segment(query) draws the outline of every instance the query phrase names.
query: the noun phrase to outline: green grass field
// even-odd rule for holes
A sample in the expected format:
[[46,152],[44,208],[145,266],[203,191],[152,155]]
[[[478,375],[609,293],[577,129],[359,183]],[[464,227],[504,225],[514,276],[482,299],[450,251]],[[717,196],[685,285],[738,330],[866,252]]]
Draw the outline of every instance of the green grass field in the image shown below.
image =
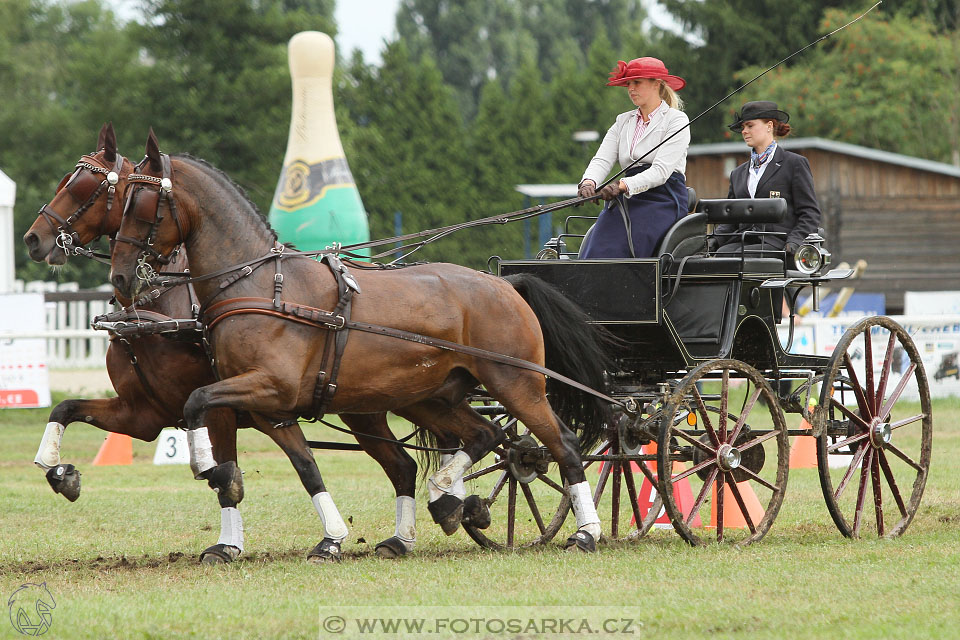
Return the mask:
[[[512,553],[481,550],[461,531],[448,538],[428,519],[424,494],[418,496],[418,545],[414,554],[395,562],[375,557],[372,545],[393,533],[394,502],[392,489],[377,465],[361,453],[317,451],[318,465],[352,532],[343,547],[348,557],[340,565],[313,565],[303,556],[322,537],[319,519],[286,458],[264,435],[246,430],[240,434],[240,466],[245,472],[246,497],[242,504],[247,550],[241,561],[225,567],[203,567],[196,557],[219,536],[219,511],[214,494],[184,466],[152,466],[155,443],[134,443],[134,466],[96,467],[89,465],[106,434],[88,425],[71,425],[64,436],[63,460],[77,465],[83,473],[83,494],[74,504],[53,493],[32,461],[47,418],[48,410],[3,410],[0,415],[0,597],[3,603],[23,583],[45,583],[57,603],[47,638],[171,638],[355,637],[349,633],[332,635],[321,629],[321,616],[363,604],[369,615],[421,616],[470,614],[476,607],[536,618],[553,611],[589,613],[599,604],[619,618],[639,621],[625,634],[670,638],[943,638],[960,636],[960,406],[955,399],[934,402],[933,465],[920,511],[903,538],[851,540],[840,537],[824,506],[815,469],[792,470],[780,516],[763,542],[744,549],[725,547],[691,548],[671,531],[658,531],[644,539],[602,546],[597,555],[568,554],[559,544],[575,527],[571,516],[553,544]],[[343,439],[320,426],[305,425],[308,439]],[[403,637],[530,637],[534,635],[459,635],[440,632]],[[0,639],[21,637],[9,622],[0,619]]]

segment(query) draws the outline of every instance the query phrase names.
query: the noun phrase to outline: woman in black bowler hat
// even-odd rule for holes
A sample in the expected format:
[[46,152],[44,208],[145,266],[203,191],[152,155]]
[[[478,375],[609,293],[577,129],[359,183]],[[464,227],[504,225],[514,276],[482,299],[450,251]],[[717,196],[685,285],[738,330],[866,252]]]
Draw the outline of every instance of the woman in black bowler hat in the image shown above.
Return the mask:
[[[597,197],[608,201],[592,230],[584,240],[579,253],[580,259],[649,257],[672,224],[687,212],[687,194],[684,175],[690,136],[687,116],[682,110],[682,102],[676,94],[687,83],[681,78],[670,74],[661,60],[649,56],[625,62],[621,60],[611,74],[607,86],[624,86],[636,108],[619,115],[605,136],[596,154],[585,170],[578,190],[580,197]],[[615,162],[626,168],[638,159],[638,164],[626,171],[624,176],[597,191],[597,185],[604,181]]]
[[[751,160],[735,168],[731,174],[728,198],[785,198],[787,205],[786,215],[782,223],[717,225],[715,239],[711,247],[722,253],[738,253],[742,250],[755,257],[776,257],[761,252],[770,251],[785,251],[789,262],[808,234],[818,231],[821,219],[821,212],[818,204],[809,163],[805,157],[786,150],[777,144],[777,140],[790,134],[789,115],[771,101],[746,102],[729,128],[742,134],[744,141],[751,149]],[[750,235],[750,232],[785,232],[787,237],[770,235]],[[739,234],[747,231],[746,236],[722,234]]]

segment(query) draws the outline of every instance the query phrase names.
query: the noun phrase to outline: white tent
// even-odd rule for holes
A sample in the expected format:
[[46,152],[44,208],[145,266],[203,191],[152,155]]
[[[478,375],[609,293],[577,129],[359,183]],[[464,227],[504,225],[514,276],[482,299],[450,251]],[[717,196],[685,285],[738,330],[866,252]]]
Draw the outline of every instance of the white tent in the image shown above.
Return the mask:
[[14,206],[16,194],[16,184],[0,169],[0,292],[8,292],[13,290],[14,276],[14,254],[15,250],[14,227]]

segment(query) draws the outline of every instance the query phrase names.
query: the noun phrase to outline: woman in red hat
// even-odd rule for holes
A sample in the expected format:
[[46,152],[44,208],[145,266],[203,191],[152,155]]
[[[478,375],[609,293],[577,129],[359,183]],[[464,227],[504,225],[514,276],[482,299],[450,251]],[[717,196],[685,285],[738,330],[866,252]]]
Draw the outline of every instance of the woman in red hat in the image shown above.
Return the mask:
[[[644,56],[626,63],[620,60],[610,76],[607,86],[624,86],[636,109],[620,114],[605,136],[596,154],[584,172],[579,188],[580,197],[598,197],[608,201],[592,230],[584,240],[579,253],[580,258],[623,258],[652,256],[657,245],[672,224],[687,212],[687,195],[685,180],[686,157],[690,139],[687,115],[682,110],[682,102],[676,92],[687,84],[682,78],[670,74],[661,60]],[[603,182],[617,160],[621,167],[632,166],[623,177],[597,191],[597,185]]]
[[719,248],[719,253],[737,253],[744,252],[755,257],[764,257],[764,251],[785,252],[791,269],[793,256],[808,234],[816,232],[820,224],[821,216],[809,163],[804,156],[787,151],[778,145],[777,139],[790,134],[789,114],[779,109],[775,102],[767,101],[746,102],[729,128],[743,136],[744,141],[751,149],[751,160],[736,167],[730,175],[729,198],[757,198],[780,197],[787,201],[787,212],[783,222],[762,224],[718,225],[710,248]]

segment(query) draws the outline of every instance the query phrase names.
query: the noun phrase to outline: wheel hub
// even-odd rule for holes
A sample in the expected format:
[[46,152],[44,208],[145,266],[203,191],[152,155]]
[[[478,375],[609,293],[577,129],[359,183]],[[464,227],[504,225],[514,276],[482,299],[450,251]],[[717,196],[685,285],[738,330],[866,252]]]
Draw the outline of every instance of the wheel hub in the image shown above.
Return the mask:
[[739,450],[735,447],[729,444],[722,444],[717,451],[717,463],[721,470],[727,472],[732,471],[740,466],[741,460],[741,455]]
[[545,473],[548,462],[539,455],[539,443],[531,436],[527,434],[512,442],[507,454],[507,464],[510,472],[516,480],[522,484],[528,484],[534,481],[540,473]]
[[882,448],[892,440],[892,428],[889,422],[878,422],[872,426],[870,433],[871,444],[876,448]]

